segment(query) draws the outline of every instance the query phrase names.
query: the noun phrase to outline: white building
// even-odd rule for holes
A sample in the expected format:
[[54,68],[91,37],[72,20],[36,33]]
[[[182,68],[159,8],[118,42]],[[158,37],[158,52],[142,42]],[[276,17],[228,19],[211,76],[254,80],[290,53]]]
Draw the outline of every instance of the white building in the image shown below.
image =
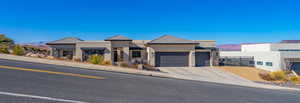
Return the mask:
[[270,71],[282,70],[287,69],[292,69],[299,73],[300,73],[300,43],[266,43],[262,44],[250,44],[242,45],[241,47],[241,51],[220,51],[220,57],[222,58],[226,58],[245,57],[249,57],[253,58],[254,63],[253,61],[255,67],[258,68]]

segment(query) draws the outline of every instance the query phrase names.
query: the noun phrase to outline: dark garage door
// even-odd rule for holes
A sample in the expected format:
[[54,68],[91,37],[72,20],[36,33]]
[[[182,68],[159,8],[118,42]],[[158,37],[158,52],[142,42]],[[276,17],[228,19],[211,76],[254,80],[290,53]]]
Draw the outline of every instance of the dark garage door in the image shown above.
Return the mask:
[[156,67],[183,67],[188,66],[189,60],[189,53],[187,52],[156,52],[155,55],[155,59],[156,57],[155,61]]
[[195,55],[195,61],[196,67],[203,66],[209,66],[210,64],[210,52],[196,52]]
[[298,74],[300,74],[300,62],[292,62],[292,67],[291,65],[292,70],[293,70]]

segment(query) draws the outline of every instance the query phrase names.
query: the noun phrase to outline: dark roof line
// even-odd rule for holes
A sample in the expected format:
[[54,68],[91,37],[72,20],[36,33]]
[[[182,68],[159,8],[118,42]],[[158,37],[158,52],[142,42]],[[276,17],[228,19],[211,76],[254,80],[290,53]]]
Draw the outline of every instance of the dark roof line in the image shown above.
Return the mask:
[[133,40],[129,38],[121,35],[117,35],[115,36],[110,37],[106,39],[104,40],[106,41],[131,41]]
[[83,41],[84,40],[74,37],[66,37],[64,38],[50,42],[46,43],[47,45],[56,44],[74,44],[79,41]]
[[169,35],[164,35],[160,37],[153,40],[147,43],[150,44],[199,44],[198,42],[190,40],[179,38]]

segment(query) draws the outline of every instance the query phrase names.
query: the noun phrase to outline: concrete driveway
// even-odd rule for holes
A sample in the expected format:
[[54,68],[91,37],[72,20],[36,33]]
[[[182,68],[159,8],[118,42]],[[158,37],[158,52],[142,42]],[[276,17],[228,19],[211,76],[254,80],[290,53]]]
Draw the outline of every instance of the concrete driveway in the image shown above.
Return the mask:
[[248,85],[252,85],[257,84],[251,81],[236,75],[229,72],[218,69],[211,67],[160,67],[159,69],[164,72],[166,72],[171,76],[175,77],[176,78],[193,80],[202,81],[214,82],[218,83],[235,84],[242,85],[240,84]]

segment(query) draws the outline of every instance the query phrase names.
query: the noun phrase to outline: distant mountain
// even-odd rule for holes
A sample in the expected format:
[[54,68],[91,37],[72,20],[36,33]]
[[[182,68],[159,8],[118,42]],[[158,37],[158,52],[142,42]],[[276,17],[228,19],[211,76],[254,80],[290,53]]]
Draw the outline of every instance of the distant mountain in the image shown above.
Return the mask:
[[220,51],[241,51],[241,45],[248,44],[260,44],[258,43],[242,43],[240,44],[228,44],[218,45],[217,48],[219,48]]
[[218,45],[217,48],[219,48],[220,51],[241,51],[241,44],[224,44],[222,45]]
[[38,42],[34,42],[22,43],[19,44],[23,45],[33,45],[37,46],[42,45],[46,45],[46,43],[50,42],[48,41],[42,41]]
[[50,49],[48,48],[50,47],[45,44],[49,42],[50,41],[43,41],[39,42],[35,42],[23,43],[17,43],[24,46],[26,46],[35,47],[45,49]]

